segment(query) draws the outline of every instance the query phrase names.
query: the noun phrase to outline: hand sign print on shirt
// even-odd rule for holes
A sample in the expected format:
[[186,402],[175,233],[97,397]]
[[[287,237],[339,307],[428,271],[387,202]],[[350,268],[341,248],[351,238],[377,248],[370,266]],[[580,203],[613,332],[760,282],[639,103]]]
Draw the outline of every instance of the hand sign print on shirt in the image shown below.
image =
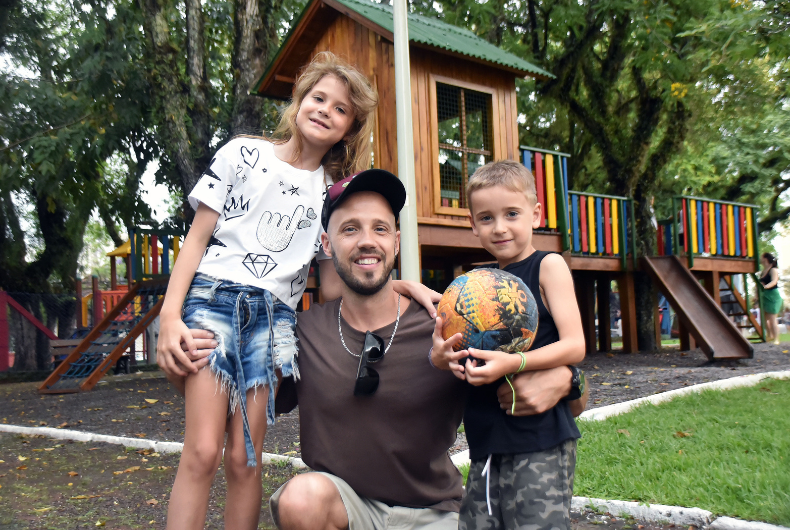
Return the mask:
[[[298,205],[291,216],[275,213],[268,211],[264,212],[262,216],[256,231],[256,236],[261,245],[268,250],[275,252],[280,252],[287,248],[291,241],[293,236],[297,229],[311,226],[311,221],[300,219],[305,211],[304,206]],[[313,210],[308,209],[308,217]]]

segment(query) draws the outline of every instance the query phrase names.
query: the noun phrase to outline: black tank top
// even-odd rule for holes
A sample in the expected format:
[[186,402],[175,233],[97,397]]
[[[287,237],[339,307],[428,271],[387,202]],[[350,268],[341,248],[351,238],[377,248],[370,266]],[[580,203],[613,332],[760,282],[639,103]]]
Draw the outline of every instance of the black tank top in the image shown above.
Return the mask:
[[[471,386],[466,405],[464,419],[465,430],[472,460],[486,458],[490,454],[510,454],[535,452],[549,449],[569,439],[576,439],[581,436],[566,401],[562,400],[553,408],[542,414],[518,417],[507,415],[500,407],[496,390],[506,380],[502,379],[489,385]],[[524,260],[506,266],[503,270],[521,278],[532,292],[538,305],[539,323],[536,338],[531,350],[559,341],[559,334],[553,319],[541,299],[539,280],[541,262],[550,252],[536,251]]]
[[[774,267],[772,267],[767,270],[764,273],[759,279],[759,280],[763,285],[764,286],[768,285],[771,281],[771,277],[770,273],[773,268]],[[773,287],[765,289],[768,290],[777,289],[778,287],[778,281]]]

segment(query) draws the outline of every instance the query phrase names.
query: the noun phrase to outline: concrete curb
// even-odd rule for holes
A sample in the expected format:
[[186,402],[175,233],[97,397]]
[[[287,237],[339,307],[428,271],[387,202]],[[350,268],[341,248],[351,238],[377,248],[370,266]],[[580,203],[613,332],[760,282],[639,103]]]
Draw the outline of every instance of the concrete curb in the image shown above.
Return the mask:
[[[4,424],[0,424],[0,432],[4,432],[20,434],[46,436],[51,438],[87,442],[98,442],[152,450],[162,453],[180,453],[183,449],[183,444],[178,442],[168,442],[145,439],[104,435],[80,431],[47,427],[29,427]],[[262,463],[286,462],[295,468],[301,469],[306,467],[302,459],[269,453],[262,453]]]
[[769,523],[746,521],[729,517],[718,517],[709,527],[710,530],[790,530],[787,527],[768,524]]
[[574,496],[572,500],[572,508],[580,511],[589,510],[600,512],[606,512],[618,517],[630,516],[640,521],[651,522],[665,522],[686,527],[692,525],[698,528],[703,528],[708,526],[713,518],[713,513],[699,508],[687,508],[654,504],[652,505],[634,502],[591,498]]

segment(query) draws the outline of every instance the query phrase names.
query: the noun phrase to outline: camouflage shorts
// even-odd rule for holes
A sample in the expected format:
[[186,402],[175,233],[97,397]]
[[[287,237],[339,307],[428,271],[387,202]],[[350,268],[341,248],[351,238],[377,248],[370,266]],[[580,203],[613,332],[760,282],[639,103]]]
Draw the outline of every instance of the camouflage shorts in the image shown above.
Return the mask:
[[[546,451],[516,454],[492,455],[489,478],[482,475],[487,459],[471,462],[466,488],[466,494],[460,510],[459,530],[570,530],[570,512],[576,456],[576,440],[568,440]],[[492,515],[489,515],[489,501]],[[489,492],[487,497],[487,482]]]

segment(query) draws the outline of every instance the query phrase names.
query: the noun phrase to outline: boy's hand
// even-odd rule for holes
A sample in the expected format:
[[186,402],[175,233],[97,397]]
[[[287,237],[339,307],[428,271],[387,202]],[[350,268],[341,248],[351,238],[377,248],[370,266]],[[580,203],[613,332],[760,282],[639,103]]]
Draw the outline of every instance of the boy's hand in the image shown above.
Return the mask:
[[157,343],[157,365],[169,376],[185,377],[190,373],[197,373],[208,361],[207,354],[200,355],[191,331],[179,317],[170,319],[162,319],[160,329],[159,339]]
[[[521,364],[521,356],[499,351],[493,351],[474,349],[470,348],[467,353],[474,359],[469,359],[466,363],[466,380],[471,384],[477,386],[492,383],[500,379],[506,375],[516,372]],[[478,366],[478,361],[485,361],[484,365]]]
[[393,290],[412,299],[425,308],[432,317],[436,317],[436,310],[434,305],[439,302],[441,298],[441,294],[431,289],[416,281],[404,280],[392,280]]
[[464,380],[464,366],[458,362],[467,357],[468,353],[466,350],[454,351],[454,346],[458,344],[463,338],[461,333],[455,334],[446,341],[443,339],[442,330],[443,325],[441,317],[436,317],[435,322],[435,329],[433,335],[433,345],[431,353],[431,361],[436,368],[452,371],[454,375],[460,379]]

